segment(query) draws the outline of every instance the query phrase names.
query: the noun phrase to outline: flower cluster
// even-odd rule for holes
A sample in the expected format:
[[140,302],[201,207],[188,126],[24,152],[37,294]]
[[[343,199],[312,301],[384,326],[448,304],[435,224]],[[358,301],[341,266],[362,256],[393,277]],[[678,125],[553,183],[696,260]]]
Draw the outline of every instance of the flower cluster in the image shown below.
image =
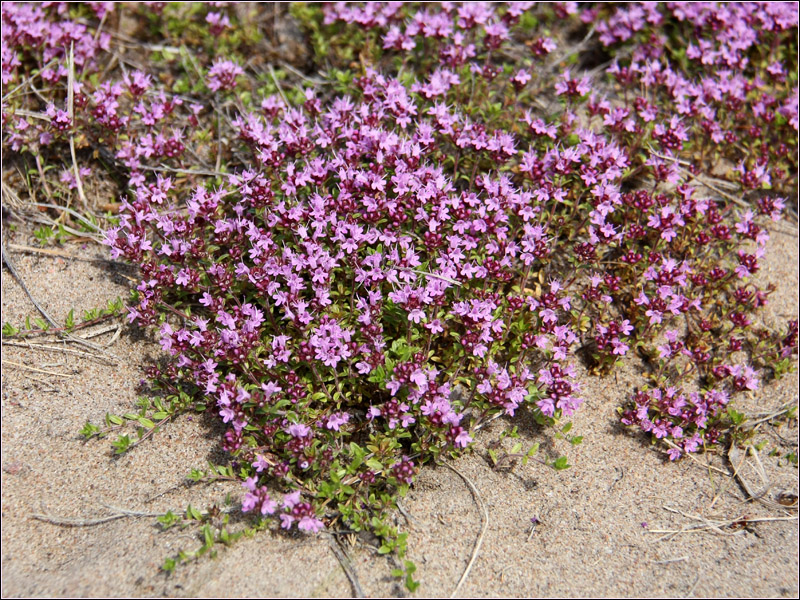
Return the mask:
[[[609,71],[621,85],[635,97],[635,110],[651,109],[660,132],[655,136],[663,152],[672,157],[676,143],[690,141],[695,155],[694,167],[711,173],[714,166],[706,163],[712,157],[722,156],[734,166],[723,176],[749,190],[768,187],[787,193],[796,190],[798,81],[788,75],[797,71],[797,47],[787,34],[798,27],[798,5],[787,3],[704,4],[677,2],[664,6],[648,3],[602,9],[599,17],[594,10],[583,17],[594,20],[602,43],[607,46],[631,45],[633,50],[628,64],[615,63]],[[675,40],[695,40],[686,46],[667,44],[667,24]]]
[[[473,440],[469,430],[499,411],[512,415],[525,404],[545,421],[572,414],[580,405],[579,388],[570,360],[579,335],[571,327],[571,299],[560,281],[553,278],[545,294],[526,288],[529,277],[542,277],[554,240],[537,217],[544,202],[503,175],[487,172],[476,178],[473,189],[456,185],[437,159],[445,148],[464,146],[466,163],[478,168],[481,155],[507,161],[517,153],[492,150],[493,131],[485,148],[461,144],[472,119],[419,91],[416,100],[399,81],[371,72],[357,82],[361,96],[335,98],[323,111],[307,101],[301,109],[274,104],[268,112],[244,114],[233,120],[240,137],[253,154],[254,166],[232,175],[222,188],[197,187],[186,199],[175,198],[170,177],[137,186],[134,201],[124,203],[119,225],[107,233],[113,254],[139,263],[145,275],[129,320],[146,325],[170,317],[161,327],[161,344],[175,362],[163,375],[200,393],[228,427],[226,446],[258,472],[311,481],[330,476],[334,449],[344,440],[359,448],[379,434],[394,443],[361,465],[339,453],[335,459],[361,481],[411,483],[412,461],[391,462],[391,453],[465,447]],[[246,506],[273,506],[251,489]],[[455,394],[455,387],[471,390],[468,399]],[[427,115],[403,123],[401,115]]]

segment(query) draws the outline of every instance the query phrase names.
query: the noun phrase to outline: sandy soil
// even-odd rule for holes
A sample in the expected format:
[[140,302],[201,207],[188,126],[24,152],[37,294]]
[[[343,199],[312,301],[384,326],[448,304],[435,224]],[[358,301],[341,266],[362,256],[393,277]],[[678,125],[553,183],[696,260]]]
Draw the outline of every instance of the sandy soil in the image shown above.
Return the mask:
[[[205,419],[183,417],[128,454],[114,459],[108,440],[83,443],[77,434],[87,419],[99,423],[106,412],[123,413],[132,410],[143,368],[160,349],[149,333],[126,328],[107,350],[119,358],[115,364],[57,351],[3,346],[2,403],[2,596],[350,596],[354,592],[325,535],[315,537],[266,532],[219,550],[218,556],[179,566],[171,576],[158,571],[165,557],[200,546],[194,529],[161,531],[153,517],[124,518],[92,526],[65,527],[34,519],[35,513],[60,518],[95,519],[113,514],[109,506],[150,513],[221,504],[229,492],[237,499],[241,490],[235,483],[182,486],[190,469],[223,459],[215,450],[220,431]],[[616,424],[615,408],[639,378],[633,362],[607,379],[585,377],[585,404],[574,420],[573,434],[585,437],[576,448],[523,420],[518,424],[523,443],[541,442],[540,456],[567,454],[573,467],[559,473],[535,461],[506,472],[492,471],[486,445],[498,439],[508,424],[498,420],[480,434],[474,453],[455,465],[474,485],[489,514],[479,553],[458,596],[739,596],[798,596],[798,513],[747,501],[738,483],[708,467],[729,468],[723,457],[707,455],[671,464],[639,436],[629,434]],[[402,505],[408,518],[398,514],[397,521],[410,532],[408,551],[423,585],[414,596],[450,596],[465,569],[484,525],[482,512],[468,485],[451,469],[426,467]],[[103,248],[70,245],[65,250],[81,260],[11,250],[11,257],[35,298],[58,320],[127,294],[132,274],[126,267],[93,260],[106,257]],[[798,318],[798,256],[796,227],[783,223],[773,235],[768,261],[759,276],[780,285],[765,315],[766,320]],[[764,429],[760,461],[770,485],[764,497],[774,501],[781,492],[798,493],[798,468],[767,454],[775,448],[783,455],[797,449],[797,422]],[[347,549],[362,587],[367,596],[403,596],[406,592],[390,577],[391,561],[374,553],[361,539]],[[2,282],[2,322],[20,323],[37,315],[23,290],[4,267]],[[798,398],[797,376],[792,374],[742,402],[752,412],[765,412]],[[746,528],[692,531],[668,537],[656,530],[681,530],[701,523],[692,516],[777,520],[751,522]],[[752,456],[739,471],[757,489],[764,488]],[[112,341],[113,331],[93,339],[100,345]],[[21,233],[5,242],[28,243]],[[780,446],[780,435],[795,446]],[[531,517],[541,521],[531,533]]]

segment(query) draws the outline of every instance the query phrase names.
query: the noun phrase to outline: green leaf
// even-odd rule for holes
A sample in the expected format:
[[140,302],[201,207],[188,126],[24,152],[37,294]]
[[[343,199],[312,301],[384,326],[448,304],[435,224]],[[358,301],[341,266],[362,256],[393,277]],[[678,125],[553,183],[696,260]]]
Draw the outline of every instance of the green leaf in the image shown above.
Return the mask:
[[538,19],[532,13],[532,11],[525,11],[520,17],[520,28],[527,30],[532,30],[536,28],[538,24]]
[[99,427],[96,426],[87,421],[83,428],[81,429],[80,434],[87,438],[87,439],[99,433]]
[[571,465],[568,464],[568,460],[566,456],[560,456],[554,461],[552,466],[556,470],[564,470],[570,468]]
[[729,406],[727,410],[728,415],[730,418],[734,426],[740,426],[746,419],[746,414],[736,411],[733,407]]
[[366,465],[372,470],[378,472],[382,472],[384,468],[380,461],[374,458],[372,458],[366,461]]
[[157,517],[157,521],[165,528],[163,529],[168,529],[176,524],[180,519],[180,518],[171,511],[168,511],[167,513],[161,516]]
[[153,429],[151,428],[155,427],[155,423],[149,419],[148,419],[144,417],[138,417],[137,421],[144,427],[148,429]]
[[115,442],[111,443],[115,450],[115,454],[122,454],[128,450],[132,442],[128,435],[121,435]]
[[413,592],[420,586],[420,582],[413,580],[413,574],[416,570],[415,564],[411,561],[405,561],[406,572],[406,576],[405,585],[409,591]]
[[169,557],[165,559],[164,563],[161,568],[165,572],[169,573],[173,572],[177,564],[175,559]]
[[9,323],[4,323],[2,330],[2,335],[7,337],[16,335],[20,331]]
[[211,548],[215,542],[213,533],[211,528],[209,525],[205,525],[202,530],[204,537],[204,543],[207,548]]

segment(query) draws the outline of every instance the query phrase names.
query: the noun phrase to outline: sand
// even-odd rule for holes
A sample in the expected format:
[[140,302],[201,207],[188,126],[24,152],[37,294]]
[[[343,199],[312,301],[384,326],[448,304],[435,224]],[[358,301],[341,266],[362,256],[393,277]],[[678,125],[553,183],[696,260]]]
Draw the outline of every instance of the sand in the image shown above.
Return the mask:
[[[116,365],[62,352],[3,346],[2,399],[2,596],[352,596],[354,591],[331,547],[331,537],[264,532],[180,567],[171,576],[158,571],[165,558],[200,546],[196,529],[161,531],[154,517],[131,517],[86,527],[65,527],[34,519],[34,513],[60,518],[94,519],[115,514],[108,506],[148,513],[185,510],[187,503],[202,509],[233,495],[235,508],[242,488],[231,482],[183,487],[189,470],[224,460],[216,448],[221,430],[202,417],[180,418],[126,455],[114,459],[109,440],[83,442],[77,433],[87,420],[99,423],[106,412],[131,412],[145,365],[161,351],[152,334],[126,326],[108,350],[119,358]],[[614,409],[640,379],[633,360],[604,380],[584,374],[585,404],[575,417],[571,434],[585,436],[582,444],[574,447],[522,418],[518,423],[523,444],[541,443],[539,458],[567,454],[572,468],[559,472],[534,461],[505,472],[492,470],[486,448],[509,424],[500,419],[479,434],[474,452],[453,464],[474,485],[489,515],[480,550],[458,596],[697,596],[798,597],[798,513],[747,501],[738,483],[707,467],[729,468],[723,456],[706,455],[670,463],[642,437],[618,427]],[[426,467],[402,504],[408,518],[398,513],[395,521],[409,533],[409,558],[416,563],[421,586],[414,596],[450,596],[465,569],[484,525],[483,513],[469,486],[455,472],[443,467]],[[84,260],[9,250],[31,293],[58,321],[127,294],[134,273],[124,266],[84,259],[107,258],[103,247],[68,244],[63,250]],[[781,222],[773,232],[768,257],[759,277],[779,284],[763,319],[784,321],[798,316],[798,257],[796,225]],[[754,441],[767,441],[759,456],[770,486],[764,497],[774,501],[781,492],[798,494],[798,469],[768,452],[797,452],[797,421],[765,430]],[[394,563],[370,549],[368,540],[341,536],[363,591],[368,597],[409,595],[389,574]],[[741,402],[750,412],[765,412],[798,398],[797,374],[770,385]],[[23,290],[4,267],[2,282],[2,322],[20,323],[37,314]],[[677,530],[699,524],[691,515],[734,520],[742,517],[782,519],[749,523],[746,528],[694,531],[666,537],[655,530]],[[756,488],[763,488],[752,456],[739,472]],[[24,225],[5,238],[5,244],[31,244]],[[93,339],[100,344],[111,342],[113,331]],[[29,371],[10,363],[22,364],[58,375]],[[779,435],[795,446],[781,446]],[[540,520],[531,532],[531,518]]]

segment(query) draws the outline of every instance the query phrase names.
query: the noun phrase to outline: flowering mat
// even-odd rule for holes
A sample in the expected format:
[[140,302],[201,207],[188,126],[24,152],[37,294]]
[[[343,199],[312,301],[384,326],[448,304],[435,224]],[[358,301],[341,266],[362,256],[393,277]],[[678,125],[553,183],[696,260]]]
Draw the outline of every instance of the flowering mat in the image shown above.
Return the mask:
[[583,596],[797,596],[798,12],[796,4],[381,4],[89,3],[2,4],[3,185],[2,593],[6,596]]

